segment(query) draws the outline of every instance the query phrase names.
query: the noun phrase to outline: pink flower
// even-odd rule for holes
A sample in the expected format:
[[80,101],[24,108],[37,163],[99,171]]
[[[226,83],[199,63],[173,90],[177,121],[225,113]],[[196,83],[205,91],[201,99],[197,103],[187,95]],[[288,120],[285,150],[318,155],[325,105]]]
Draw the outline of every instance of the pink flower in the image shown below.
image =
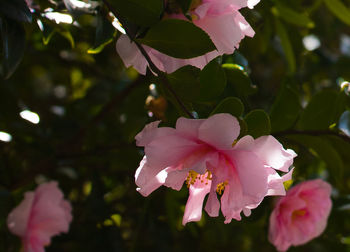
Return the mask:
[[270,217],[269,238],[270,242],[274,244],[278,251],[286,251],[291,245],[295,246],[305,244],[322,233],[325,229],[327,224],[327,220],[331,210],[332,204],[330,197],[331,191],[331,185],[319,179],[304,182],[299,184],[288,191],[286,196],[279,199]]
[[26,192],[24,200],[9,214],[7,221],[8,227],[11,232],[21,238],[23,243],[24,252],[45,252],[44,247],[50,244],[51,237],[59,234],[62,232],[68,232],[70,223],[72,219],[71,210],[71,206],[69,202],[63,199],[64,196],[58,187],[57,182],[51,182],[42,184],[33,192]]
[[[192,221],[197,221],[201,219],[202,207],[205,196],[209,194],[205,209],[210,216],[214,217],[219,215],[220,203],[217,196],[221,194],[221,211],[225,218],[225,223],[229,223],[232,219],[241,220],[241,210],[248,216],[251,209],[256,208],[266,195],[285,195],[283,181],[290,180],[292,171],[288,171],[296,154],[291,150],[285,150],[281,144],[272,136],[263,136],[254,140],[251,136],[246,136],[236,141],[240,131],[238,120],[230,114],[216,114],[207,119],[194,119],[178,118],[175,128],[164,127],[158,128],[159,121],[148,124],[136,137],[136,144],[144,147],[145,154],[135,175],[135,181],[138,187],[137,189],[143,196],[147,196],[153,191],[162,185],[180,190],[185,180],[189,190],[189,197],[187,202],[183,219],[183,224]],[[289,172],[282,177],[275,171]]]
[[[220,55],[227,54],[232,54],[239,45],[240,42],[245,36],[254,37],[254,31],[239,12],[239,9],[246,7],[252,8],[261,0],[203,0],[194,5],[190,11],[194,24],[207,32],[217,49],[202,56],[189,59],[180,59],[168,56],[154,49],[147,46],[143,46],[153,62],[160,70],[169,73],[176,71],[179,68],[186,65],[192,65],[201,69],[210,61]],[[133,66],[140,74],[145,74],[148,64],[146,60],[142,55],[136,46],[126,35],[121,35],[116,44],[117,51],[124,63],[126,67]],[[183,14],[167,14],[166,18],[186,19]]]

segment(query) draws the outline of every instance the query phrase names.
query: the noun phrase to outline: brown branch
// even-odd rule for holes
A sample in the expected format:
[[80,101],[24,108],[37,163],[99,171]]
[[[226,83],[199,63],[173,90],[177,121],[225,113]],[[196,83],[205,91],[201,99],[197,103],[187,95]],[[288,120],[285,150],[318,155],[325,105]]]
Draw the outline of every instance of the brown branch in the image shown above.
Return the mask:
[[[141,53],[145,58],[148,64],[149,68],[153,73],[157,74],[159,78],[160,78],[167,89],[168,89],[182,109],[190,118],[194,118],[193,114],[189,111],[181,100],[180,98],[170,84],[167,78],[165,73],[158,69],[158,68],[153,62],[146,51],[142,46],[142,45],[132,38],[134,37],[129,34],[128,29],[125,29],[127,35],[131,41],[133,41],[140,51]],[[125,28],[124,22],[119,16],[116,10],[111,5],[107,0],[103,0],[104,3],[107,7],[119,21]]]

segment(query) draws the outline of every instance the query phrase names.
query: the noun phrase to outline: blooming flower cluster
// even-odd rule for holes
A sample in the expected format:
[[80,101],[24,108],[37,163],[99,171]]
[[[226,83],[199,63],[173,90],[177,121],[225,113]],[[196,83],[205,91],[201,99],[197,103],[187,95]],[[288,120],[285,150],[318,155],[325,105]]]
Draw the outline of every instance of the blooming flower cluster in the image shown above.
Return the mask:
[[305,244],[322,233],[325,229],[327,224],[327,220],[331,210],[332,204],[330,197],[331,191],[331,187],[328,183],[318,179],[301,183],[289,190],[286,196],[280,198],[270,217],[269,238],[270,242],[274,244],[279,251],[286,251],[291,245],[295,246]]
[[[261,0],[203,0],[194,2],[191,7],[190,12],[194,24],[204,30],[210,37],[217,49],[202,56],[189,59],[178,59],[164,54],[154,49],[147,46],[143,46],[146,51],[155,65],[162,71],[170,73],[185,65],[192,65],[201,69],[210,61],[220,55],[227,54],[232,54],[239,45],[240,41],[246,36],[250,37],[254,36],[254,32],[243,16],[239,13],[239,9],[246,7],[252,8]],[[133,66],[140,74],[145,74],[148,64],[146,60],[142,55],[135,44],[125,35],[121,35],[116,44],[117,51],[127,68]],[[185,15],[176,13],[166,14],[166,18],[186,19]]]
[[33,192],[27,192],[23,201],[9,214],[7,222],[9,230],[14,234],[18,236],[22,239],[23,247],[24,252],[45,252],[44,247],[50,244],[52,236],[58,235],[62,232],[68,232],[70,222],[72,221],[71,206],[69,202],[63,199],[63,194],[59,189],[56,182],[51,182],[42,184]]
[[[208,214],[213,217],[219,215],[220,204],[221,211],[225,218],[225,223],[229,223],[233,219],[240,220],[242,211],[248,216],[251,210],[257,207],[266,195],[286,195],[283,182],[291,179],[292,170],[289,169],[296,154],[291,150],[285,150],[281,144],[272,136],[264,136],[254,139],[250,136],[245,136],[238,140],[240,129],[238,120],[230,114],[215,114],[207,119],[194,119],[178,118],[176,128],[164,127],[158,128],[159,121],[148,124],[136,137],[136,145],[144,147],[145,154],[135,175],[138,191],[144,196],[148,195],[162,184],[179,191],[185,181],[189,189],[189,197],[187,202],[183,219],[183,223],[200,220],[202,212],[202,207],[205,196],[209,194],[205,209]],[[275,170],[287,173],[282,178]],[[221,200],[218,199],[217,195],[221,195]]]

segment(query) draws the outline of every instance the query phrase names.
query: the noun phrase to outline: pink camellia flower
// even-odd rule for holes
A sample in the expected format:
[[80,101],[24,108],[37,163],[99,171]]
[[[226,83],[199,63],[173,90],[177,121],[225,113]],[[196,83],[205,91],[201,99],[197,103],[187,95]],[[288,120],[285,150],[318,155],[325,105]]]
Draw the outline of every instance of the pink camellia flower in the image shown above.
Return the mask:
[[270,242],[280,251],[287,251],[290,246],[295,246],[305,244],[322,233],[325,229],[327,224],[327,220],[331,210],[332,204],[330,197],[331,191],[331,185],[319,179],[304,182],[299,184],[288,191],[286,196],[279,199],[270,217],[269,238]]
[[45,251],[44,247],[50,244],[51,237],[59,234],[62,232],[68,232],[70,223],[72,219],[70,203],[66,200],[64,200],[64,196],[58,187],[57,182],[42,183],[34,192],[26,192],[24,200],[9,214],[7,221],[8,227],[11,232],[22,239],[23,247],[23,252],[43,252]]
[[[283,182],[291,179],[290,167],[296,154],[291,150],[285,150],[281,144],[272,136],[264,136],[254,139],[250,136],[246,136],[236,141],[240,131],[239,121],[230,114],[223,113],[214,115],[206,119],[194,119],[178,118],[176,128],[164,127],[158,128],[159,121],[148,124],[135,138],[137,146],[144,146],[145,155],[135,175],[135,181],[138,187],[137,189],[143,196],[147,196],[153,191],[162,185],[180,190],[185,180],[189,190],[189,197],[187,202],[183,219],[183,224],[192,221],[197,221],[201,219],[203,202],[206,195],[209,194],[205,209],[208,214],[213,217],[218,216],[221,202],[221,211],[225,218],[225,223],[229,223],[232,219],[241,220],[241,211],[248,216],[251,210],[257,207],[266,195],[285,195]],[[289,172],[281,177],[276,171]],[[221,200],[218,199],[217,195],[221,195]]]
[[[192,65],[201,69],[210,61],[220,55],[227,54],[232,54],[239,45],[240,42],[245,36],[254,37],[254,32],[243,16],[239,13],[239,9],[246,7],[252,8],[261,0],[193,0],[190,12],[194,24],[204,30],[210,37],[217,49],[204,55],[189,59],[180,59],[169,56],[147,46],[143,46],[153,62],[161,71],[171,73],[175,71],[179,68],[186,65]],[[117,42],[116,48],[118,53],[126,66],[127,67],[133,66],[140,74],[145,74],[148,64],[146,60],[142,55],[135,44],[125,35],[121,35]],[[165,18],[186,19],[183,14],[172,13],[165,15]]]

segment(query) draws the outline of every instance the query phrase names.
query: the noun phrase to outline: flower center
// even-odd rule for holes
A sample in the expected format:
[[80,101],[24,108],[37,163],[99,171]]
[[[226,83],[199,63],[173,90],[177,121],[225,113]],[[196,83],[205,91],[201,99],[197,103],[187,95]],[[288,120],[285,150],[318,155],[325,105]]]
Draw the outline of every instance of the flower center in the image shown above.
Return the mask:
[[216,192],[220,195],[221,195],[225,188],[225,187],[228,183],[227,179],[226,181],[223,182],[218,184],[217,187]]
[[208,185],[208,180],[211,180],[212,178],[211,172],[209,171],[202,175],[194,171],[190,170],[186,180],[186,183],[188,188],[192,185],[194,185],[198,180],[201,183],[205,183],[205,185]]
[[[186,179],[186,183],[188,188],[198,182],[199,183],[207,185],[209,180],[212,180],[212,175],[210,171],[208,171],[204,174],[202,175],[192,170],[190,170]],[[217,183],[216,191],[220,196],[223,192],[225,188],[225,187],[228,183],[227,179],[226,181],[223,182],[218,184]]]
[[306,215],[307,211],[304,209],[301,209],[293,211],[292,216],[292,217],[293,222],[296,218],[301,217]]

